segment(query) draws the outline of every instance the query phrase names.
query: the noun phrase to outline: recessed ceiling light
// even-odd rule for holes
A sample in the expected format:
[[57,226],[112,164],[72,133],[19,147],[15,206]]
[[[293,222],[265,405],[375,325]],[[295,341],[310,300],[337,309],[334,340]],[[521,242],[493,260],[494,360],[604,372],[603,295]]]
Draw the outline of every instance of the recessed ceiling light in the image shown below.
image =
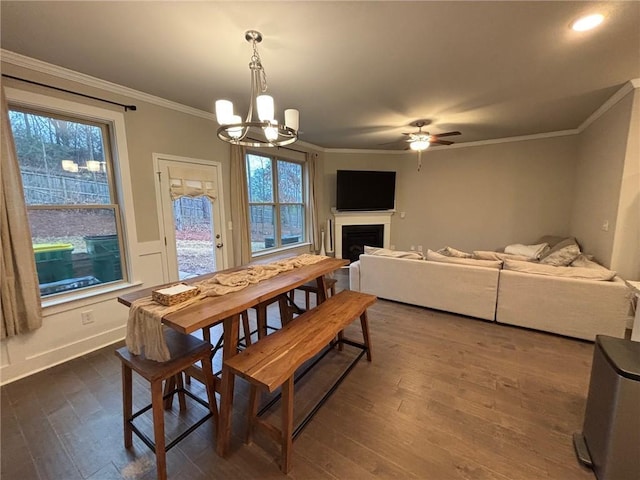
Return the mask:
[[571,28],[576,31],[586,31],[594,28],[603,22],[604,16],[600,14],[593,14],[580,18],[572,23]]

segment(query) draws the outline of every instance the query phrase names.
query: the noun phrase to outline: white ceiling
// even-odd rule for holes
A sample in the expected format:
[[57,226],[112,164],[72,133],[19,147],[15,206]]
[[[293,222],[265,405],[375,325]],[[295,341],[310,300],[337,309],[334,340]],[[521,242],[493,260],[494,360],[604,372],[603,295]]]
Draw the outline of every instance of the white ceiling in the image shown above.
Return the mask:
[[[324,1],[310,2],[153,2],[123,2],[1,1],[1,48],[212,113],[215,98],[233,99],[237,113],[244,115],[248,106],[250,45],[243,38],[247,29],[259,29],[265,37],[259,49],[280,120],[285,108],[299,108],[301,117],[301,140],[326,148],[403,149],[404,143],[380,145],[404,138],[402,132],[415,131],[407,125],[419,119],[428,119],[431,134],[460,129],[463,135],[450,138],[458,143],[576,129],[628,80],[640,78],[640,2],[529,1],[365,2]],[[570,21],[591,11],[605,14],[605,22],[593,32],[576,33],[569,28]]]

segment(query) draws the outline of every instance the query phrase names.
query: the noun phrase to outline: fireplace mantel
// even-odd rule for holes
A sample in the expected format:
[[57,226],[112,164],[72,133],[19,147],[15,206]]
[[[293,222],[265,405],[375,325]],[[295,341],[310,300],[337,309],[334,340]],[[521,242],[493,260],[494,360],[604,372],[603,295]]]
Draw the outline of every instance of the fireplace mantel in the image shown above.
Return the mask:
[[335,243],[334,248],[336,258],[342,258],[342,227],[348,225],[384,225],[383,242],[383,248],[390,248],[390,232],[391,218],[396,210],[368,211],[339,211],[333,208],[332,213],[334,217],[334,234]]

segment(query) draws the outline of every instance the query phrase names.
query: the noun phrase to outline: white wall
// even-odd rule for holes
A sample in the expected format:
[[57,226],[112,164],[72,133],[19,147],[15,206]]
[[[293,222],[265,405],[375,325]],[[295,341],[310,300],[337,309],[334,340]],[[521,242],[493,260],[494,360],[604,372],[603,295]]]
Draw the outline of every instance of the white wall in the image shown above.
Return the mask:
[[[633,186],[634,173],[632,164],[637,161],[637,153],[627,156],[629,138],[635,136],[637,141],[638,131],[630,132],[635,93],[631,90],[581,133],[579,139],[579,148],[575,174],[576,180],[571,221],[571,234],[579,240],[584,251],[591,253],[604,265],[611,267],[616,232],[624,230],[626,216],[633,217],[633,212],[628,210],[634,203],[634,192],[637,199],[638,185]],[[619,211],[623,173],[628,162],[623,213],[619,217]],[[617,263],[619,268],[623,251],[619,249]],[[623,220],[623,225],[619,225],[619,220]],[[602,226],[608,224],[607,230]],[[637,243],[635,247],[636,253],[638,248]],[[635,229],[637,233],[637,219]]]
[[[335,204],[335,170],[340,169],[397,170],[396,189],[396,214],[392,217],[391,242],[398,249],[408,249],[412,246],[435,249],[448,245],[465,250],[483,249],[494,250],[511,243],[529,243],[546,234],[565,235],[569,233],[577,142],[575,135],[476,146],[465,148],[434,148],[423,153],[421,171],[417,171],[416,153],[397,154],[393,153],[325,153],[325,194],[331,204]],[[405,219],[401,218],[400,212],[405,212]]]
[[636,88],[633,93],[633,102],[631,110],[631,116],[625,159],[621,183],[615,234],[611,260],[611,268],[617,271],[623,278],[631,280],[640,280],[640,89]]

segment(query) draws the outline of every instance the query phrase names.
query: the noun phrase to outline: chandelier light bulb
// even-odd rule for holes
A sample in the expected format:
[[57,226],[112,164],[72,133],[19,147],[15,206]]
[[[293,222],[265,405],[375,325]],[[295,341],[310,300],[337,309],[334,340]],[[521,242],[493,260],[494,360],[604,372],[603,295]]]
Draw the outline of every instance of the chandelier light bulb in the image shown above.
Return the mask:
[[299,111],[296,109],[287,109],[284,111],[285,121],[285,126],[297,132],[299,128]]
[[241,123],[232,121],[233,113],[233,103],[228,100],[217,100],[215,103],[216,119],[220,125],[228,125],[232,123]]
[[[241,126],[236,126],[238,127],[232,127],[228,129],[228,132],[231,137],[236,139],[241,137],[242,135],[242,130],[243,130]],[[231,115],[229,121],[228,125],[238,124],[242,123],[242,118],[238,115]]]
[[100,172],[101,168],[101,165],[99,161],[91,160],[87,160],[86,163],[87,170],[91,172]]
[[256,99],[258,114],[260,121],[265,122],[273,122],[274,118],[274,101],[272,96],[268,95],[259,95]]
[[62,160],[61,163],[62,169],[66,171],[72,172],[74,168],[75,162],[72,160]]
[[278,127],[277,123],[273,123],[269,126],[264,128],[265,137],[271,142],[277,140],[278,136]]

